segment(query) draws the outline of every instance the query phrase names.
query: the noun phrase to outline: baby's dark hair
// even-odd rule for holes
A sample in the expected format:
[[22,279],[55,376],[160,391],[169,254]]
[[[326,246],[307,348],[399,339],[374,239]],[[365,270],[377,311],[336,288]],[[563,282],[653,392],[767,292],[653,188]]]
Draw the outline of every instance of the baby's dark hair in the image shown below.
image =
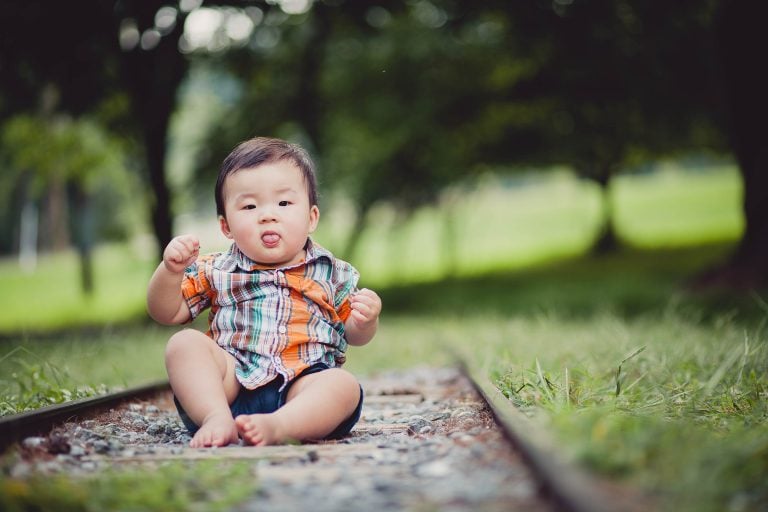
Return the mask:
[[307,187],[310,205],[317,205],[317,189],[315,165],[306,150],[298,145],[280,139],[263,137],[256,137],[239,143],[224,160],[220,169],[215,188],[215,196],[217,215],[225,216],[223,189],[226,178],[239,170],[256,167],[263,164],[277,162],[283,160],[291,160],[301,171]]

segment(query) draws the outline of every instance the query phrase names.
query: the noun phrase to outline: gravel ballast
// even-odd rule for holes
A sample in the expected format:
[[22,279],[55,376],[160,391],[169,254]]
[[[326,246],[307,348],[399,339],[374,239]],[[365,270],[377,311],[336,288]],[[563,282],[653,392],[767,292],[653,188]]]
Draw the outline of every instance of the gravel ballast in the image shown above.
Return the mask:
[[537,484],[518,455],[508,443],[469,381],[454,368],[419,368],[373,375],[361,380],[366,396],[361,420],[347,437],[338,441],[269,447],[233,446],[211,449],[189,449],[190,439],[176,413],[168,392],[149,401],[129,402],[93,418],[59,425],[47,436],[25,438],[15,449],[20,453],[10,470],[10,476],[21,478],[36,473],[90,474],[106,467],[124,464],[147,464],[164,460],[233,459],[251,461],[255,478],[252,496],[234,509],[242,512],[300,510],[323,511],[398,510],[506,510],[546,511],[554,508],[539,495]]

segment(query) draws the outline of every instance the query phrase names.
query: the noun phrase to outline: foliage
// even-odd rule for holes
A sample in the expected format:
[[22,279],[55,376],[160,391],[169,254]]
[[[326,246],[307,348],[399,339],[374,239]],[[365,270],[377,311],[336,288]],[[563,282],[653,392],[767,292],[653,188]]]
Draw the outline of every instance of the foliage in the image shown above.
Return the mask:
[[[0,188],[4,193],[3,202],[9,210],[21,199],[44,205],[43,197],[54,189],[56,184],[75,190],[77,197],[71,195],[68,207],[69,215],[82,222],[89,222],[77,215],[90,201],[94,202],[100,214],[92,220],[99,239],[114,237],[116,233],[124,234],[134,229],[127,225],[128,218],[122,213],[130,197],[135,197],[134,192],[136,185],[127,173],[123,164],[123,149],[120,143],[92,119],[82,118],[77,120],[64,116],[49,119],[28,115],[18,115],[6,121],[0,131],[0,160],[8,170],[0,178]],[[44,239],[40,245],[47,246]]]
[[[712,31],[716,2],[676,4],[674,14],[665,8],[610,2],[487,3],[469,8],[464,2],[422,1],[412,2],[358,3],[339,6],[317,2],[310,11],[294,17],[270,11],[256,23],[250,44],[216,57],[216,64],[195,53],[196,62],[214,66],[243,84],[233,105],[212,128],[210,144],[202,149],[197,184],[209,188],[216,167],[234,143],[256,133],[280,135],[306,144],[321,162],[321,182],[328,192],[342,190],[352,201],[356,226],[350,233],[350,251],[357,243],[371,208],[384,201],[395,204],[399,216],[406,217],[420,207],[438,202],[444,189],[490,168],[507,173],[534,163],[540,169],[559,163],[606,183],[615,172],[666,155],[695,150],[726,152],[723,134],[718,128],[723,105],[713,100],[717,95],[715,38]],[[452,235],[449,221],[444,227],[448,240]]]
[[[721,46],[740,51],[738,34],[716,31],[726,1],[686,2],[664,7],[607,1],[583,2],[483,3],[390,0],[385,2],[314,2],[299,10],[285,1],[196,8],[182,2],[178,8],[154,1],[89,2],[43,9],[37,2],[18,2],[11,10],[20,18],[3,34],[11,51],[0,52],[3,67],[18,72],[3,74],[0,91],[1,112],[29,112],[37,101],[46,115],[55,111],[89,115],[123,138],[136,168],[148,170],[150,219],[160,251],[172,235],[172,193],[165,168],[168,122],[190,63],[213,70],[215,87],[225,83],[227,107],[220,118],[202,118],[211,135],[185,163],[198,162],[196,184],[209,190],[213,173],[233,144],[256,133],[277,135],[304,143],[321,162],[321,182],[328,192],[342,192],[352,199],[354,224],[344,255],[350,257],[371,217],[369,211],[383,201],[395,204],[400,219],[445,198],[445,189],[489,169],[507,173],[534,164],[541,170],[561,163],[605,186],[616,172],[661,156],[688,151],[726,153],[726,104],[723,83],[736,87],[742,75],[723,75],[719,59]],[[185,30],[187,17],[212,21],[209,42]],[[449,255],[458,232],[449,216],[441,227],[444,249]],[[760,206],[758,175],[749,172],[745,198]],[[79,81],[71,81],[69,63],[60,57],[64,47],[88,57],[73,61]],[[43,27],[61,47],[52,48],[29,27]],[[747,232],[760,234],[754,226],[760,215],[747,207]],[[93,17],[97,30],[80,30],[84,19]],[[600,213],[612,218],[610,201]],[[740,252],[762,250],[759,242]],[[27,52],[13,52],[22,41]]]
[[9,155],[9,166],[12,171],[36,173],[33,182],[33,190],[36,196],[49,180],[55,177],[64,181],[71,180],[77,181],[86,189],[93,190],[99,179],[109,179],[116,169],[120,168],[119,149],[116,143],[92,121],[85,119],[75,121],[64,116],[53,120],[24,115],[19,115],[4,123],[2,137],[4,153]]
[[[141,1],[104,2],[96,0],[71,4],[19,1],[9,2],[0,12],[1,37],[0,66],[6,71],[0,75],[0,113],[5,120],[19,114],[39,113],[45,120],[65,116],[98,122],[101,129],[121,138],[122,149],[130,155],[131,166],[146,173],[148,189],[153,193],[148,204],[154,214],[151,218],[160,239],[170,239],[171,221],[164,166],[167,120],[175,103],[176,89],[186,69],[186,61],[178,49],[178,40],[184,25],[185,14],[175,9],[172,24],[156,15],[165,2]],[[149,36],[140,45],[140,30]],[[57,171],[49,177],[55,182]],[[156,28],[156,20],[164,26]]]
[[[128,510],[157,511],[211,511],[228,510],[231,506],[244,500],[252,491],[254,478],[247,463],[227,461],[198,461],[193,463],[178,462],[162,463],[151,468],[130,466],[110,469],[90,475],[38,475],[24,479],[8,476],[4,470],[0,475],[0,507],[9,512],[30,510],[67,512],[75,511]],[[146,476],[152,471],[152,479]]]
[[679,2],[672,6],[606,1],[538,3],[536,8],[521,4],[510,4],[508,14],[515,23],[509,35],[522,48],[540,49],[541,58],[535,76],[514,85],[514,90],[530,99],[548,102],[551,108],[543,149],[572,164],[584,175],[605,179],[618,170],[645,160],[651,155],[656,158],[693,147],[726,151],[721,122],[725,106],[717,77],[718,63],[714,27],[718,2]]
[[[752,82],[748,56],[737,60],[734,73],[723,73],[720,50],[729,49],[739,56],[758,46],[741,37],[740,22],[762,19],[756,7],[727,1],[680,2],[672,6],[598,0],[593,2],[541,1],[523,3],[428,0],[406,1],[309,2],[299,13],[289,2],[225,2],[196,9],[183,1],[177,8],[159,1],[79,2],[77,7],[17,1],[4,10],[0,66],[11,71],[0,79],[0,112],[9,115],[42,107],[79,116],[87,113],[126,139],[136,170],[147,170],[152,224],[160,251],[172,235],[172,196],[165,167],[168,122],[189,64],[214,69],[216,85],[227,84],[227,108],[218,119],[206,119],[210,135],[190,161],[198,162],[195,183],[207,189],[222,158],[235,143],[255,133],[277,135],[304,143],[321,163],[321,181],[329,192],[342,191],[352,199],[355,222],[345,255],[349,256],[378,202],[393,202],[401,219],[445,197],[444,189],[488,169],[510,172],[534,164],[541,170],[561,163],[605,185],[615,173],[659,157],[686,151],[724,153],[730,127],[737,140],[755,141],[754,130],[737,115],[727,124],[727,91],[743,90],[739,104],[759,103],[763,96]],[[745,197],[750,204],[745,264],[760,268],[762,244],[759,234],[761,173],[749,170]],[[185,30],[187,16],[217,20],[208,42],[193,42],[193,35]],[[734,5],[735,23],[717,32],[723,9]],[[447,252],[457,233],[449,217],[442,227]],[[44,100],[52,89],[57,101]]]

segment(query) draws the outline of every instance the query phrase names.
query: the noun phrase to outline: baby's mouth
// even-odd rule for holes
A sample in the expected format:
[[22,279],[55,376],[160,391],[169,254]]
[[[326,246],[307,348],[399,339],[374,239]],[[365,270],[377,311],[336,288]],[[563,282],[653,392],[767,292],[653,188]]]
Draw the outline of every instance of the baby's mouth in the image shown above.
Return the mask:
[[280,236],[276,233],[272,232],[267,232],[262,234],[261,239],[264,245],[268,247],[273,247],[277,246],[280,240]]

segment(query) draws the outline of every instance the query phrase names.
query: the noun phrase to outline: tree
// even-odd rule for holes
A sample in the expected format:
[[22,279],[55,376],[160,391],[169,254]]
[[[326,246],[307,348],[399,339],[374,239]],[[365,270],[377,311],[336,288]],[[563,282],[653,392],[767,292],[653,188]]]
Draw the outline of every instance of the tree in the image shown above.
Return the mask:
[[[315,2],[310,11],[290,16],[274,2],[254,3],[234,0],[216,5],[237,6],[219,12],[247,14],[255,27],[249,39],[216,46],[207,57],[191,54],[242,85],[237,103],[216,128],[199,161],[207,177],[236,142],[260,132],[299,140],[320,158],[323,182],[345,187],[356,203],[361,232],[367,210],[377,201],[392,201],[406,214],[415,207],[438,199],[442,189],[484,167],[564,163],[607,188],[616,171],[647,159],[692,150],[726,151],[724,132],[729,134],[745,180],[747,229],[729,272],[719,274],[724,281],[755,282],[765,279],[766,271],[765,152],[760,147],[765,104],[760,92],[764,84],[752,74],[757,57],[746,50],[759,47],[759,28],[765,10],[740,0],[688,0],[665,4],[622,0],[509,2],[493,0],[481,4],[449,0]],[[187,13],[158,1],[123,0],[113,3],[91,0],[73,4],[14,1],[3,9],[0,61],[0,115],[36,108],[44,86],[52,84],[60,91],[59,110],[77,116],[90,111],[115,132],[129,136],[131,150],[143,159],[152,199],[152,223],[161,250],[172,234],[171,203],[164,167],[167,128],[178,89],[188,69],[188,58],[177,47]],[[607,207],[605,238],[610,243],[610,211]],[[717,68],[717,41],[726,66]],[[714,38],[714,20],[721,19],[718,39]]]
[[120,52],[115,59],[120,71],[120,78],[130,99],[130,120],[133,125],[133,136],[139,140],[146,167],[146,172],[152,193],[150,197],[151,220],[158,248],[159,259],[162,259],[162,252],[173,236],[173,218],[171,208],[171,197],[166,174],[166,157],[169,120],[176,107],[177,92],[187,72],[189,62],[179,50],[179,41],[184,29],[185,13],[175,8],[166,6],[166,2],[161,0],[123,0],[115,4],[116,15],[111,20],[113,38],[119,36],[121,43]]
[[540,160],[556,161],[573,167],[582,176],[596,182],[603,191],[604,225],[594,246],[599,252],[616,248],[617,241],[612,226],[609,188],[611,179],[618,171],[654,158],[705,149],[722,152],[726,150],[722,134],[717,128],[722,109],[715,78],[714,41],[711,28],[716,2],[676,2],[670,4],[600,0],[588,2],[537,2],[533,5],[513,3],[506,10],[514,23],[509,32],[510,43],[538,55],[535,73],[509,87],[508,98],[548,104],[548,115],[538,127],[545,155],[537,155]]
[[746,224],[744,233],[734,253],[724,264],[705,273],[695,280],[694,285],[698,287],[717,287],[756,288],[768,286],[768,147],[766,143],[766,120],[768,116],[768,79],[759,69],[764,58],[765,41],[764,26],[768,18],[768,7],[765,3],[740,0],[723,0],[718,18],[717,33],[720,50],[719,55],[722,65],[722,74],[729,115],[724,127],[741,172],[744,184],[744,197],[743,208]]
[[123,148],[132,154],[140,172],[144,172],[148,183],[152,223],[160,253],[172,236],[171,200],[165,173],[165,157],[169,116],[174,110],[178,88],[187,70],[187,60],[178,48],[186,13],[159,0],[106,2],[93,0],[72,3],[10,0],[0,10],[0,116],[7,118],[17,113],[38,110],[43,92],[48,89],[54,90],[57,101],[51,114],[88,115],[127,141]]
[[[495,84],[478,78],[491,75],[498,34],[485,34],[475,26],[486,20],[456,14],[447,6],[413,5],[403,2],[358,2],[333,7],[319,3],[299,20],[265,18],[252,37],[253,44],[219,57],[218,64],[245,83],[242,96],[216,127],[207,151],[209,158],[201,159],[199,183],[207,187],[211,180],[210,173],[235,142],[258,132],[287,136],[308,145],[321,162],[321,184],[342,189],[354,202],[357,220],[346,253],[352,252],[357,236],[363,231],[368,209],[381,200],[395,203],[404,217],[416,207],[438,200],[441,189],[471,173],[477,162],[475,150],[479,142],[475,135],[478,119],[494,113],[486,111],[484,93]],[[279,39],[280,45],[260,46],[264,33]],[[490,119],[488,129],[499,130]]]
[[[53,118],[41,118],[25,115],[19,115],[5,123],[0,134],[9,170],[18,176],[5,176],[13,181],[26,181],[29,190],[24,194],[30,200],[38,199],[55,182],[64,193],[68,192],[72,199],[69,203],[73,214],[73,238],[81,260],[81,286],[84,293],[92,294],[94,283],[92,261],[92,256],[97,220],[93,207],[96,193],[115,182],[114,178],[120,166],[120,152],[95,123],[85,120],[76,121],[64,116]],[[54,212],[64,218],[59,219],[58,229],[68,229],[67,208]]]

